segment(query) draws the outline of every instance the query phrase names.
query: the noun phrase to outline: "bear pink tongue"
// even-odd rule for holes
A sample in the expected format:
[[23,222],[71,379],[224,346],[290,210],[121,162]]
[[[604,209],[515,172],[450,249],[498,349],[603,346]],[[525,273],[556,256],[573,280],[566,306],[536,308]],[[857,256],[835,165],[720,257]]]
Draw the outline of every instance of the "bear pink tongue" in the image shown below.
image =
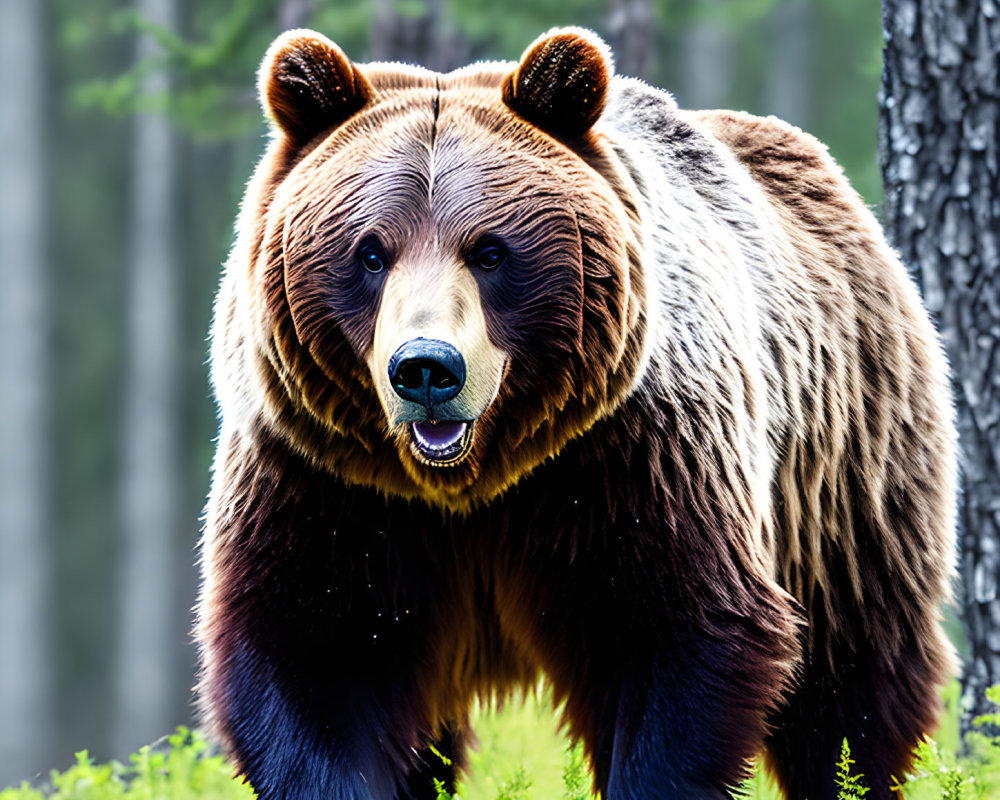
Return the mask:
[[420,444],[432,450],[439,450],[449,447],[459,441],[465,432],[467,426],[467,422],[438,421],[440,422],[424,421],[413,423],[412,427]]

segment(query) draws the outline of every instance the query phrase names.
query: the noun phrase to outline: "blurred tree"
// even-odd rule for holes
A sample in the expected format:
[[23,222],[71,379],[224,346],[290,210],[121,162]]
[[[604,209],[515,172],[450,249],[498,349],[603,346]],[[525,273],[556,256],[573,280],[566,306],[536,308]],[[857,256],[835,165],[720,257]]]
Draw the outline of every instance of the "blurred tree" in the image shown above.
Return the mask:
[[844,167],[853,184],[871,204],[880,203],[882,195],[882,184],[876,150],[872,145],[877,139],[878,111],[876,99],[881,71],[881,43],[880,4],[871,0],[814,0],[812,29],[813,33],[810,67],[812,94],[810,131],[820,138]]
[[[179,471],[179,392],[178,261],[175,255],[177,184],[176,141],[170,122],[163,113],[146,111],[135,116],[131,171],[131,208],[126,295],[126,346],[121,429],[120,521],[118,572],[118,615],[111,744],[115,752],[131,752],[143,743],[155,740],[178,721],[172,705],[173,647],[172,601],[179,564],[177,552],[181,482]],[[167,30],[176,30],[179,22],[176,0],[136,0],[136,10],[143,18]],[[142,77],[141,93],[156,98],[169,90],[169,72],[159,70]],[[139,33],[136,61],[147,62],[159,46],[147,33]]]
[[278,10],[278,30],[281,31],[304,27],[315,10],[315,0],[281,0]]
[[807,127],[811,121],[811,104],[813,93],[811,81],[811,56],[814,43],[815,0],[790,0],[772,10],[765,23],[773,46],[766,74],[763,105],[767,112],[796,125]]
[[374,0],[375,16],[371,29],[369,55],[372,61],[400,61],[444,72],[467,63],[470,51],[465,39],[446,15],[446,0]]
[[608,43],[614,52],[616,73],[652,80],[656,69],[657,27],[651,0],[609,0],[606,25],[607,29]]
[[53,412],[54,438],[51,550],[55,571],[49,592],[55,611],[51,667],[57,675],[53,701],[58,719],[54,745],[59,765],[69,763],[74,751],[85,747],[106,755],[115,606],[114,595],[116,436],[119,412],[118,392],[122,349],[120,271],[125,262],[126,205],[128,129],[124,123],[101,113],[84,111],[67,101],[70,87],[92,75],[116,75],[127,66],[131,53],[109,29],[108,14],[121,0],[54,0],[43,5],[49,10],[47,67],[53,84],[45,152],[50,177],[49,212],[44,225],[50,256],[53,340],[49,399]]
[[706,0],[688,11],[691,18],[681,43],[681,56],[675,88],[680,104],[690,108],[712,108],[726,106],[734,78],[733,56],[735,49],[732,32],[723,15],[725,0]]
[[894,243],[920,283],[927,306],[936,317],[952,367],[962,454],[961,484],[965,500],[958,519],[961,548],[962,613],[972,653],[963,674],[963,703],[967,720],[988,710],[984,689],[1000,682],[1000,343],[1000,84],[1000,12],[994,0],[883,0],[885,41],[881,109],[880,148],[886,196],[886,221]]
[[515,60],[536,37],[550,28],[559,25],[578,25],[606,32],[604,24],[609,10],[608,0],[510,0],[506,3],[497,3],[492,0],[464,0],[449,3],[446,8],[447,15],[459,28],[471,45],[470,59],[494,59]]
[[50,297],[46,246],[47,205],[45,193],[48,171],[46,156],[49,73],[46,67],[47,44],[41,3],[7,2],[0,5],[0,72],[5,108],[0,124],[0,151],[6,158],[0,191],[0,327],[0,425],[0,632],[0,721],[0,784],[25,778],[44,767],[53,728],[51,700],[53,690],[49,634],[51,630],[47,592],[51,578],[50,517],[51,486],[50,471]]

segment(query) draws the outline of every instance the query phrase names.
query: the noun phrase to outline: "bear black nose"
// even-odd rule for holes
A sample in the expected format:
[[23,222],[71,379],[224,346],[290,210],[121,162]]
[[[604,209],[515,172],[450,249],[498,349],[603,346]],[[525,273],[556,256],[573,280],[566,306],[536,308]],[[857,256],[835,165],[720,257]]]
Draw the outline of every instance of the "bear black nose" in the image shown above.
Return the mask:
[[422,404],[428,408],[445,402],[456,396],[464,385],[466,369],[463,357],[455,347],[443,341],[418,338],[405,343],[399,347],[389,360],[388,371],[390,382],[395,392],[403,399]]

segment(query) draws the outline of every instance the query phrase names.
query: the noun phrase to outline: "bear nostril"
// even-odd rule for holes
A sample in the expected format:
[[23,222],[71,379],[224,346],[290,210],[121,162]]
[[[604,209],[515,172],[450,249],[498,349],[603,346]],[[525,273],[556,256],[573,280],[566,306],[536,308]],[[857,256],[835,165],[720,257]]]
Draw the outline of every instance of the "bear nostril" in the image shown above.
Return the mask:
[[430,410],[433,406],[444,403],[458,395],[464,385],[466,372],[464,359],[455,347],[443,341],[418,338],[405,343],[390,358],[388,368],[390,383],[396,394],[405,400],[421,404]]
[[393,385],[406,389],[418,389],[422,386],[424,381],[422,364],[415,360],[403,362],[398,369]]

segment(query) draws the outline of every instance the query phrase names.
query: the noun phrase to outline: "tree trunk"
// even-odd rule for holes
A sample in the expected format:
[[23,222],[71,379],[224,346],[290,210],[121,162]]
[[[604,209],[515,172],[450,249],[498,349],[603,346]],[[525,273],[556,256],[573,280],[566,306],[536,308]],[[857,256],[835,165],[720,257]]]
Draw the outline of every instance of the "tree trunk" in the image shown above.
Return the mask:
[[883,0],[883,24],[885,35],[883,83],[880,95],[880,150],[886,196],[886,223],[895,244],[921,286],[927,306],[936,317],[952,367],[962,454],[963,507],[959,515],[961,611],[972,653],[962,675],[964,722],[985,710],[984,689],[1000,682],[1000,375],[1000,176],[998,169],[998,49],[1000,45],[1000,13],[995,0]]
[[375,17],[370,38],[370,58],[374,61],[400,61],[439,71],[447,71],[466,64],[469,60],[470,50],[468,43],[457,29],[450,25],[446,17],[446,0],[425,0],[421,4],[424,12],[420,14],[399,14],[395,0],[374,0]]
[[[734,44],[731,32],[719,22],[721,0],[705,0],[704,4],[698,4],[697,8],[706,15],[706,19],[696,22],[686,34],[681,45],[681,82],[677,90],[679,102],[687,108],[714,108],[728,105],[727,96],[732,74],[732,55]],[[704,9],[712,9],[710,13]]]
[[814,46],[813,26],[815,9],[813,0],[790,0],[776,7],[767,23],[767,33],[772,46],[764,90],[764,108],[766,112],[808,130],[811,108],[812,89],[810,78],[811,58]]
[[52,733],[50,650],[47,633],[51,629],[48,602],[51,579],[49,556],[49,384],[48,379],[50,322],[45,237],[47,203],[44,196],[46,153],[45,107],[47,80],[42,4],[25,0],[0,5],[0,71],[5,109],[0,122],[0,152],[4,161],[0,200],[0,343],[0,492],[0,686],[0,786],[32,777],[46,766]]
[[607,30],[609,43],[614,53],[616,73],[646,79],[652,81],[656,67],[656,37],[657,29],[651,0],[610,0],[607,18]]
[[[179,397],[177,279],[174,254],[176,186],[175,142],[169,121],[161,113],[140,113],[135,119],[132,158],[131,209],[126,320],[126,362],[122,420],[120,497],[121,551],[117,605],[119,613],[111,745],[119,757],[169,732],[187,714],[178,712],[173,701],[177,628],[174,597],[178,509],[183,507],[179,473]],[[144,18],[176,31],[176,0],[137,0],[136,9]],[[162,70],[145,77],[143,93],[152,97],[168,90],[168,79]],[[155,55],[157,45],[143,34],[136,47],[139,60]]]
[[281,31],[303,27],[307,24],[309,19],[315,8],[315,0],[281,0],[278,10],[278,29]]

